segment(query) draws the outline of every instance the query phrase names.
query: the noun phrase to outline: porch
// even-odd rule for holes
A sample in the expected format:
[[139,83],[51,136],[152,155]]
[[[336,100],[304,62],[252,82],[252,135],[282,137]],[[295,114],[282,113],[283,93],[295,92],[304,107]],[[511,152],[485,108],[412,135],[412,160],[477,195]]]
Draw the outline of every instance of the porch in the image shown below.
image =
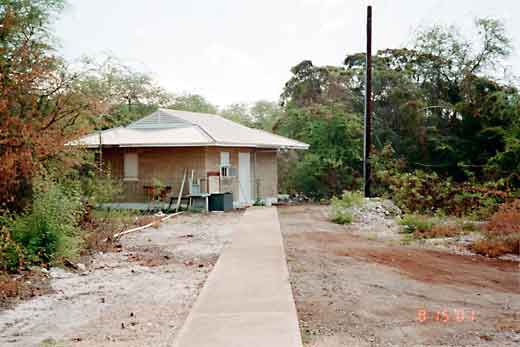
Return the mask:
[[149,205],[151,201],[159,201],[159,206],[167,207],[172,197],[195,195],[206,195],[214,193],[232,193],[234,206],[250,205],[257,199],[273,201],[277,195],[277,180],[276,151],[247,148],[209,147],[145,147],[137,148],[107,147],[102,150],[102,159],[105,171],[122,184],[122,192],[110,206],[124,208],[142,208]]

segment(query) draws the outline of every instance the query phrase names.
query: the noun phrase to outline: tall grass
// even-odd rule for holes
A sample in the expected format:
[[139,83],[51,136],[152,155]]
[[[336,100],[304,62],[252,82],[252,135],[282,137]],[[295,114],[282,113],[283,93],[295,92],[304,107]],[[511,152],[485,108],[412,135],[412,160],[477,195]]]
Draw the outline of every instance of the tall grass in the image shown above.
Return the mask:
[[20,215],[4,220],[4,234],[0,248],[0,266],[9,271],[14,271],[20,267],[30,265],[47,265],[58,262],[64,258],[75,258],[79,253],[81,244],[80,231],[78,225],[83,212],[81,198],[81,190],[77,187],[70,186],[66,187],[52,180],[39,179],[35,181],[33,192],[33,203],[31,208]]

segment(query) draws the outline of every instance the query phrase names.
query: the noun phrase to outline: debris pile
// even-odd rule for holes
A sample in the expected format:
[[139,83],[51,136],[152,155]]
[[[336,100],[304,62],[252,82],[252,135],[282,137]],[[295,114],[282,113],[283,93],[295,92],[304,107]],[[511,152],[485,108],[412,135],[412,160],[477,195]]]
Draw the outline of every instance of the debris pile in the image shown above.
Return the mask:
[[403,213],[391,200],[378,198],[365,198],[362,204],[357,206],[353,206],[347,209],[353,216],[353,221],[352,225],[358,230],[362,232],[371,232],[395,235],[399,233],[400,227],[397,221]]

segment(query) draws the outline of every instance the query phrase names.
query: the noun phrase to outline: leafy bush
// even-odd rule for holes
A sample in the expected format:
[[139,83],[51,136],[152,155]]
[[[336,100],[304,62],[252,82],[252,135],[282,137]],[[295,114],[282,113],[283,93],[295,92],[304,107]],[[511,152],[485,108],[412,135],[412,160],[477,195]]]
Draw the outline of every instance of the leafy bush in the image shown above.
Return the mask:
[[470,247],[476,253],[493,257],[501,256],[508,253],[515,254],[520,254],[520,198],[509,203],[503,204],[495,214],[491,217],[489,222],[485,227],[483,231],[484,239],[475,241]]
[[475,241],[469,248],[475,253],[491,257],[498,257],[509,253],[512,254],[518,254],[518,243],[520,242],[520,238],[516,237],[516,241],[513,237],[508,240],[496,239],[484,239]]
[[473,215],[480,218],[489,216],[496,211],[497,207],[511,197],[511,193],[506,189],[495,188],[489,185],[477,185],[469,183],[456,183],[450,178],[443,178],[434,173],[427,173],[421,170],[417,170],[412,173],[404,173],[392,175],[384,171],[376,173],[381,181],[387,181],[389,194],[397,205],[403,210],[409,213],[431,214],[441,211],[448,215],[464,216]]
[[358,192],[344,191],[341,198],[334,197],[331,199],[330,216],[331,221],[338,224],[348,224],[352,223],[353,219],[353,215],[348,209],[355,206],[360,206],[363,202],[363,196]]
[[61,185],[52,180],[48,179],[35,182],[32,208],[21,215],[12,218],[8,223],[9,235],[3,239],[9,240],[5,243],[2,262],[5,268],[12,272],[18,266],[34,264],[39,265],[46,265],[62,258],[76,256],[79,251],[80,241],[78,223],[82,213],[82,205],[80,197],[80,188],[71,186],[66,189]]
[[70,184],[72,189],[76,187],[79,181],[82,197],[87,205],[94,206],[104,203],[112,202],[118,194],[122,193],[123,189],[122,182],[112,177],[109,171],[101,175],[99,173],[99,168],[91,164],[87,163],[70,171],[67,177],[59,182],[67,189]]
[[457,182],[451,177],[445,177],[433,172],[428,172],[421,170],[407,171],[408,164],[404,160],[397,158],[391,146],[386,146],[383,150],[375,153],[371,161],[374,173],[374,190],[376,194],[389,196],[402,210],[408,213],[453,215],[458,216],[473,216],[479,218],[486,218],[492,215],[497,209],[499,205],[513,198],[514,194],[508,180],[501,179],[484,183],[478,183],[473,179],[463,182]]
[[520,199],[517,199],[507,204],[503,204],[499,209],[491,218],[485,229],[487,235],[494,236],[506,236],[512,234],[520,233]]
[[97,175],[82,179],[82,193],[83,197],[87,200],[89,204],[94,206],[98,204],[112,202],[115,196],[119,194],[123,191],[122,182],[113,178],[109,175],[100,176],[98,175]]
[[462,226],[451,224],[440,224],[438,225],[434,225],[430,230],[422,232],[417,232],[413,235],[417,238],[425,239],[430,238],[438,238],[453,237],[469,233],[469,232],[461,227]]
[[363,196],[360,192],[354,191],[344,191],[341,197],[342,198],[333,197],[330,204],[339,206],[343,208],[348,208],[356,206],[359,206],[363,204]]
[[17,243],[11,239],[9,231],[6,227],[1,227],[0,232],[0,272],[14,272],[22,266],[24,262],[24,258],[23,251]]
[[398,222],[402,227],[402,232],[406,234],[425,233],[430,232],[432,229],[434,224],[432,220],[428,217],[414,214],[407,214]]
[[353,214],[341,208],[338,208],[332,207],[330,217],[331,221],[337,224],[348,224],[352,223],[353,219]]
[[440,221],[436,218],[423,215],[409,214],[403,217],[403,219],[399,222],[402,226],[402,232],[406,234],[410,235],[410,239],[420,239],[441,238],[458,236],[464,234],[466,234],[470,232],[469,228],[463,226],[467,224],[437,223]]

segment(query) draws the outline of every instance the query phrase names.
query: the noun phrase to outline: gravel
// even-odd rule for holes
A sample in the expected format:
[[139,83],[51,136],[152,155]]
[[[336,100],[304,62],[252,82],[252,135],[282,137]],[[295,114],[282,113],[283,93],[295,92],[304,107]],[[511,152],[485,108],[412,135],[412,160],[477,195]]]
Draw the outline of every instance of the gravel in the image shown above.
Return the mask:
[[79,272],[71,272],[58,268],[52,268],[49,274],[54,293],[23,302],[12,309],[0,312],[0,346],[7,346],[127,346],[169,346],[180,328],[223,247],[230,242],[234,226],[238,223],[240,214],[235,213],[205,215],[199,214],[181,216],[163,223],[158,227],[130,234],[122,238],[122,251],[117,253],[99,253],[86,264],[78,267]]

